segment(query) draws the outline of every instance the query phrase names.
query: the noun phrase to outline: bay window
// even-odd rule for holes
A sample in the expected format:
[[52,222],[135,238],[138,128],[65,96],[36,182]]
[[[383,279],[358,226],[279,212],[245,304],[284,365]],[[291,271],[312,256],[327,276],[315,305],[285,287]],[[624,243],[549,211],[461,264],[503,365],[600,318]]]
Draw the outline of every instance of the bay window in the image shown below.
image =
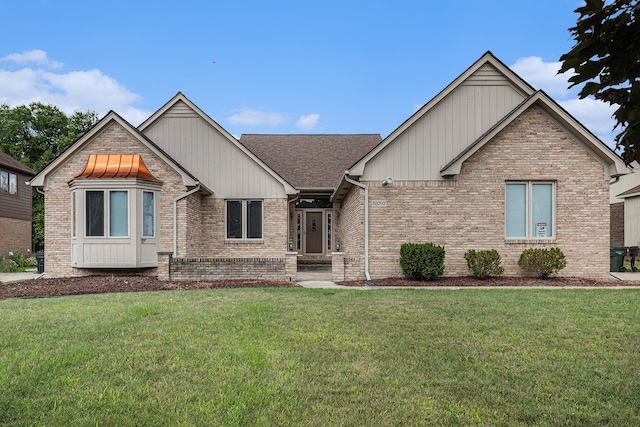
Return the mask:
[[555,182],[546,182],[527,181],[523,182],[506,182],[505,201],[505,238],[510,239],[551,239],[555,237]]

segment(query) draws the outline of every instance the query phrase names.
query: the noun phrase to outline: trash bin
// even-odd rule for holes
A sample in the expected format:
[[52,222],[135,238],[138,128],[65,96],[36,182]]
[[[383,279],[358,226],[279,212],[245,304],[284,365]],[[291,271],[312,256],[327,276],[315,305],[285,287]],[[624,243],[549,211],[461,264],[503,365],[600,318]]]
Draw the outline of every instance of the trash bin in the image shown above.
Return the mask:
[[624,258],[627,253],[627,247],[622,247],[610,246],[610,272],[624,272],[627,270],[624,266]]
[[44,252],[42,251],[38,251],[35,256],[36,256],[37,269],[37,273],[40,274],[44,273]]

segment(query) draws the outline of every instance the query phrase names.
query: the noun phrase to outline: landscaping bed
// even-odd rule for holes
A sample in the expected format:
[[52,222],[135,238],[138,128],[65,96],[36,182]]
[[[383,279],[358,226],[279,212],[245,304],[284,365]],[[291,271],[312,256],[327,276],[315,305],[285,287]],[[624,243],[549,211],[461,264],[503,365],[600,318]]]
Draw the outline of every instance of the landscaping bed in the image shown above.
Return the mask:
[[[477,279],[472,276],[462,276],[458,277],[442,277],[436,280],[424,281],[418,281],[401,278],[390,278],[375,280],[373,282],[379,286],[406,287],[476,287],[480,286],[487,287],[537,287],[541,286],[548,287],[609,287],[630,286],[637,285],[637,282],[633,282],[617,280],[599,280],[571,277],[556,277],[543,280],[533,277],[490,277],[483,280]],[[361,287],[367,285],[366,281],[362,280],[356,281],[347,281],[336,283],[345,286]]]
[[161,281],[152,276],[82,276],[84,277],[61,278],[43,278],[10,283],[6,284],[0,284],[0,298],[33,297],[51,297],[55,296],[125,292],[155,291],[164,290],[186,290],[227,288],[290,287],[298,287],[299,285],[293,282],[258,280],[227,280],[205,281]]

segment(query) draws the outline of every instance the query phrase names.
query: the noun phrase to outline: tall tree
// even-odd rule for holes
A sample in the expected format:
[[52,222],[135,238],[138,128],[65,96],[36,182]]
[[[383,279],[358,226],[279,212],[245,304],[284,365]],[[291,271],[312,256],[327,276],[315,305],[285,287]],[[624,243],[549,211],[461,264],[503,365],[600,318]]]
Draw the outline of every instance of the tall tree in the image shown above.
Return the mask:
[[[11,108],[6,105],[0,105],[0,150],[10,155],[38,172],[97,122],[97,113],[90,111],[86,112],[76,111],[69,116],[54,106],[41,103],[32,103],[28,106],[18,106]],[[42,195],[33,190],[33,219],[32,236],[35,247],[39,249],[44,245],[44,200]]]
[[579,94],[580,98],[591,96],[618,107],[614,114],[616,126],[621,131],[615,136],[616,148],[622,149],[622,156],[627,163],[640,159],[640,20],[640,9],[639,0],[586,0],[584,5],[575,10],[580,16],[575,27],[568,29],[576,43],[569,52],[561,56],[562,65],[559,74],[572,69],[577,73],[569,79],[571,87],[585,83]]

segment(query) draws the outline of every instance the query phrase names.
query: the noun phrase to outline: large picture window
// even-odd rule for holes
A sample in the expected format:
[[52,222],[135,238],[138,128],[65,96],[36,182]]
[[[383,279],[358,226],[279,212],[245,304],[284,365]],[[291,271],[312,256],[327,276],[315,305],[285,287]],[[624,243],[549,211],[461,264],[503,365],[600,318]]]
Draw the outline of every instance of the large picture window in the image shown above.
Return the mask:
[[108,191],[108,206],[105,206],[105,191],[86,191],[85,197],[86,213],[85,219],[86,229],[86,236],[91,237],[105,237],[105,219],[108,218],[109,237],[124,237],[128,236],[129,215],[128,204],[128,192],[125,190],[116,190],[114,191]]
[[555,184],[551,182],[530,182],[510,182],[506,184],[505,219],[505,234],[507,239],[549,239],[555,237]]
[[226,239],[263,239],[263,202],[260,200],[228,200],[226,203]]

